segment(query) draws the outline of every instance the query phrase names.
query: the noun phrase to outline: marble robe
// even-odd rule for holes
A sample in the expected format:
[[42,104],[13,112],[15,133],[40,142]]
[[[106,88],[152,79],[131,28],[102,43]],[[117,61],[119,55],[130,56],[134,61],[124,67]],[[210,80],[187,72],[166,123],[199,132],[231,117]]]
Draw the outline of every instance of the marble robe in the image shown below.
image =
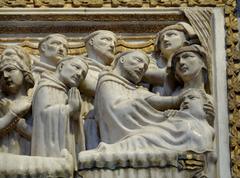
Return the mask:
[[34,119],[33,128],[32,142],[31,153],[34,156],[59,157],[61,156],[61,150],[65,148],[73,155],[73,158],[75,158],[75,152],[74,121],[70,116],[66,106],[68,97],[67,94],[68,90],[67,86],[57,79],[54,75],[50,75],[46,73],[44,73],[41,78],[35,92],[33,100],[33,115]]
[[[20,155],[30,155],[31,145],[31,137],[30,139],[32,124],[32,118],[29,112],[23,116],[27,126],[26,130],[23,130],[19,128],[17,123],[13,123],[13,121],[17,119],[22,119],[20,118],[14,118],[11,123],[7,125],[1,130],[0,131],[0,152],[9,153]],[[0,109],[0,119],[4,116],[6,111],[2,111],[1,107]],[[10,130],[6,133],[2,135],[1,133],[3,130],[9,128],[10,126],[11,128],[11,130]],[[0,93],[0,101],[2,97],[3,99],[4,97],[4,95]]]
[[83,55],[82,58],[84,60],[88,63],[89,69],[87,75],[85,79],[81,84],[79,88],[80,92],[81,91],[83,103],[82,102],[81,115],[84,120],[85,139],[86,141],[86,149],[92,149],[97,147],[100,141],[99,138],[98,128],[98,124],[95,119],[94,116],[94,105],[93,107],[94,101],[95,90],[96,88],[99,75],[103,70],[107,68],[108,67],[104,65],[90,58],[89,58],[85,55]]
[[[141,87],[134,85],[122,77],[117,76],[110,72],[104,72],[99,79],[96,92],[95,105],[95,117],[99,124],[101,142],[97,148],[93,150],[85,151],[79,153],[79,162],[81,168],[90,167],[96,165],[104,165],[111,168],[117,166],[119,162],[123,165],[135,166],[140,162],[152,167],[157,162],[164,164],[177,160],[176,155],[183,152],[192,151],[201,154],[213,150],[214,129],[208,123],[206,119],[202,118],[197,118],[186,111],[177,111],[172,115],[169,110],[163,112],[155,110],[145,99],[155,94],[148,91]],[[149,160],[147,162],[143,160]]]

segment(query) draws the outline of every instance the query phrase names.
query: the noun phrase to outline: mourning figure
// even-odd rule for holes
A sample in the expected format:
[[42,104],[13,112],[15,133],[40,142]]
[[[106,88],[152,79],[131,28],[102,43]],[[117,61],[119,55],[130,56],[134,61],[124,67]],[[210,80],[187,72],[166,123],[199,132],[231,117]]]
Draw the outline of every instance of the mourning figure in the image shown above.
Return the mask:
[[151,91],[159,94],[165,96],[171,95],[175,89],[177,83],[174,77],[169,71],[171,64],[171,55],[178,49],[183,46],[187,46],[193,43],[198,43],[198,39],[196,34],[193,29],[192,26],[187,23],[183,22],[178,22],[177,24],[168,26],[161,30],[157,35],[155,41],[154,47],[154,51],[152,55],[152,59],[150,63],[149,67],[144,77],[145,81],[153,85]]
[[86,149],[96,148],[99,142],[98,126],[94,117],[93,106],[97,82],[98,81],[99,73],[108,68],[112,64],[114,57],[117,39],[116,35],[113,32],[105,30],[99,30],[92,33],[85,37],[85,46],[88,53],[83,55],[83,59],[87,62],[89,66],[89,70],[85,80],[81,84],[79,88],[82,94],[83,102],[81,113],[81,115],[85,120],[86,145]]
[[4,152],[23,155],[29,155],[30,153],[31,130],[32,124],[32,120],[29,114],[29,110],[31,110],[31,104],[32,96],[28,95],[28,90],[34,86],[34,82],[33,77],[31,71],[31,63],[29,55],[24,51],[24,49],[18,46],[10,46],[5,49],[2,53],[0,57],[0,138],[0,152]]
[[33,58],[33,72],[36,83],[37,84],[40,78],[42,73],[47,71],[54,72],[59,61],[60,60],[67,56],[68,48],[68,43],[66,38],[67,37],[61,34],[50,34],[42,39],[39,43],[38,45],[38,49],[40,54],[40,58]]
[[192,151],[196,153],[202,153],[213,150],[214,130],[212,126],[208,123],[208,114],[204,108],[205,104],[209,103],[209,99],[204,90],[192,88],[176,96],[160,96],[149,91],[138,85],[147,69],[149,63],[149,59],[147,55],[140,51],[133,51],[131,52],[124,52],[117,57],[112,71],[102,73],[97,86],[95,102],[96,118],[99,123],[101,142],[96,149],[79,153],[79,163],[82,168],[86,166],[94,166],[97,157],[97,163],[102,164],[105,162],[107,166],[112,167],[119,166],[119,159],[121,166],[139,166],[139,162],[145,166],[154,166],[154,164],[165,164],[168,159],[168,164],[174,164],[177,154],[188,151]]
[[33,115],[34,119],[33,136],[31,154],[35,156],[60,157],[61,153],[61,150],[65,148],[71,153],[75,160],[75,137],[77,137],[79,126],[79,115],[81,108],[81,98],[80,93],[77,88],[86,76],[88,71],[88,67],[87,63],[83,61],[78,57],[67,57],[58,62],[56,72],[51,74],[47,73],[43,73],[36,89],[33,100]]

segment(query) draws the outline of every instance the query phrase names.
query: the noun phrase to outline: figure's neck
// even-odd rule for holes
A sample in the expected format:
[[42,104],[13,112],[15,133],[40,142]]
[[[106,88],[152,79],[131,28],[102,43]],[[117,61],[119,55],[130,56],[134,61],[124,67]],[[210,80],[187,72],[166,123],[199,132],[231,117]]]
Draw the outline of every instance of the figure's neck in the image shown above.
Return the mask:
[[57,63],[50,59],[42,55],[40,57],[40,61],[48,65],[50,65],[50,66],[55,68],[57,65]]
[[184,88],[185,90],[190,88],[203,89],[204,91],[204,82],[203,75],[201,75],[201,72],[198,74],[190,80],[189,81],[185,81],[184,84]]
[[111,65],[107,62],[110,60],[106,59],[106,56],[99,54],[96,53],[91,50],[92,51],[89,51],[87,55],[88,57],[89,58],[90,58],[98,63],[99,63],[103,65]]
[[169,52],[168,54],[167,52],[162,55],[163,56],[163,60],[167,63],[168,62],[170,58],[173,53],[174,52]]
[[23,96],[27,96],[26,88],[23,84],[22,86],[18,92],[14,93],[10,93],[10,95],[8,92],[8,98],[11,100],[15,100]]
[[130,80],[128,75],[127,75],[125,71],[123,71],[120,67],[116,67],[113,71],[113,72],[116,76],[120,76],[121,77],[130,84],[136,86],[134,85],[138,85],[137,84]]

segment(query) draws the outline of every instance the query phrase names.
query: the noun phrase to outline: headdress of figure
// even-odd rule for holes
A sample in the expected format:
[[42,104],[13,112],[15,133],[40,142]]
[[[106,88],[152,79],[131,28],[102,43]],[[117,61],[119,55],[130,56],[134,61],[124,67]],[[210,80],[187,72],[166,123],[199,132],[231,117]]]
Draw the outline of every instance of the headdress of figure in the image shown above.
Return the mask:
[[176,64],[178,59],[177,56],[182,53],[185,52],[193,52],[199,54],[204,65],[202,68],[202,72],[204,81],[204,84],[206,84],[208,83],[208,79],[207,62],[208,56],[205,49],[202,46],[198,45],[192,45],[188,46],[185,46],[180,48],[172,55],[171,62],[171,71],[175,76],[178,81],[182,84],[183,84],[183,81],[177,76],[175,72],[176,72]]
[[155,40],[154,46],[154,50],[156,53],[160,53],[161,52],[159,48],[161,42],[160,38],[163,33],[170,30],[175,30],[180,31],[184,33],[186,38],[186,42],[185,40],[186,45],[197,44],[199,44],[199,41],[197,35],[191,25],[185,22],[179,22],[173,25],[168,26],[164,28],[160,31],[157,34]]
[[147,57],[148,61],[148,64],[150,62],[150,58],[149,57],[144,51],[140,50],[127,50],[129,51],[125,51],[123,52],[118,54],[115,58],[112,64],[112,67],[113,69],[116,68],[117,65],[119,61],[122,57],[134,52],[139,52],[143,54]]
[[85,43],[86,46],[89,42],[89,40],[100,34],[105,33],[111,33],[115,36],[116,40],[117,38],[116,34],[111,31],[105,30],[99,30],[95,31],[91,33],[83,39]]
[[45,37],[39,42],[38,47],[39,52],[42,53],[43,52],[41,48],[42,44],[52,38],[54,38],[59,37],[65,39],[67,42],[67,39],[65,35],[60,34],[56,33],[57,34],[51,34]]
[[5,49],[5,50],[10,49],[14,50],[19,57],[21,59],[15,58],[13,58],[9,57],[8,60],[7,60],[3,58],[3,53],[0,57],[0,72],[5,66],[9,65],[12,65],[18,69],[23,73],[24,79],[26,83],[27,89],[32,88],[34,85],[34,80],[33,76],[31,72],[31,59],[29,55],[22,47],[18,46],[10,46]]

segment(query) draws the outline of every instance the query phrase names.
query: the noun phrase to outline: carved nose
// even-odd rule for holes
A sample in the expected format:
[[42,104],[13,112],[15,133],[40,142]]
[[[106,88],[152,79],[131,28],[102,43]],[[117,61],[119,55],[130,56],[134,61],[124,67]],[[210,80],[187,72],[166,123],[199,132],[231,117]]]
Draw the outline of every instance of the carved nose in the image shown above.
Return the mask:
[[9,76],[9,72],[5,71],[3,71],[3,76],[4,78],[8,78]]
[[113,52],[114,50],[114,48],[115,46],[113,42],[108,46],[110,47]]
[[163,41],[168,41],[168,38],[165,34],[162,38]]
[[179,64],[181,65],[185,64],[185,59],[181,58],[179,60]]
[[77,76],[80,77],[82,74],[83,70],[81,69],[80,68],[77,72]]
[[62,47],[60,48],[59,48],[58,52],[59,50],[59,53],[63,54],[64,51]]

